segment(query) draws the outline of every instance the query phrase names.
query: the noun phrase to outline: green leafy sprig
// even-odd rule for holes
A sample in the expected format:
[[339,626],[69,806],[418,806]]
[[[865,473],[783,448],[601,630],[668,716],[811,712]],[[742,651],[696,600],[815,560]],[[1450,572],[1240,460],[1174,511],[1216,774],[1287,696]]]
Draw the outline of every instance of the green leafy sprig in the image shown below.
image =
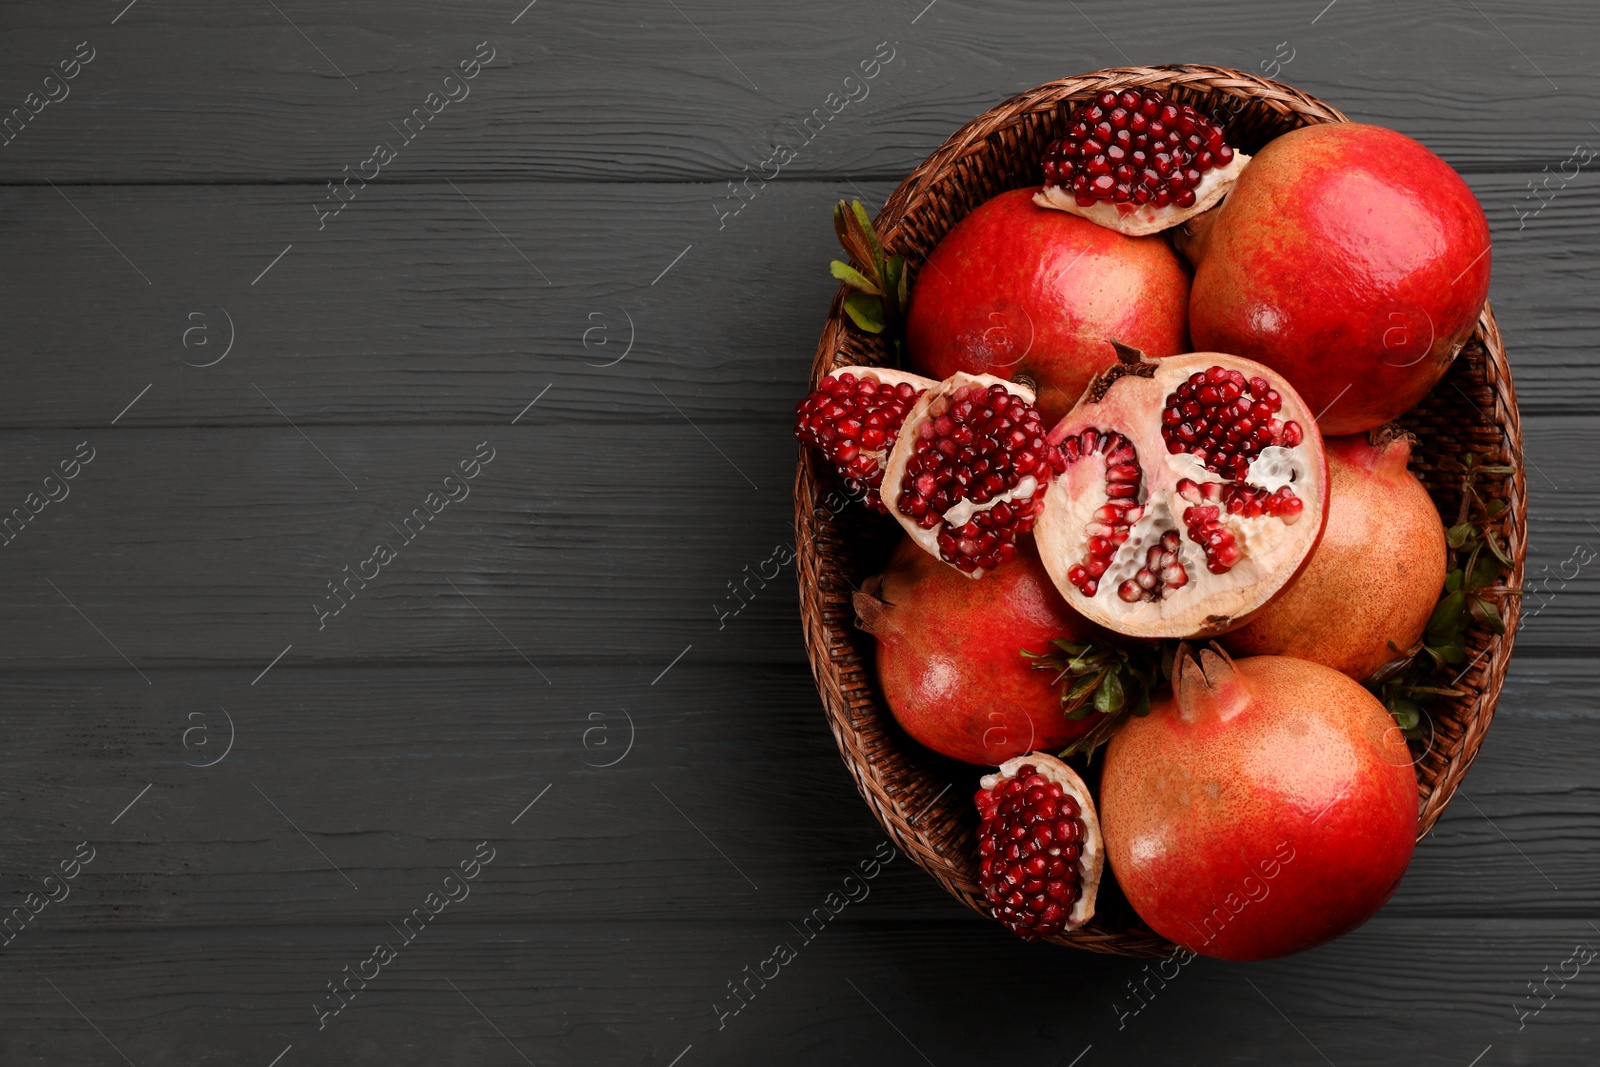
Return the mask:
[[831,275],[854,290],[845,297],[844,308],[853,323],[866,332],[883,335],[892,349],[897,367],[902,365],[904,352],[904,313],[909,299],[904,256],[886,256],[880,238],[860,201],[840,201],[834,206],[834,226],[839,242],[850,257],[850,262],[834,260],[830,263]]
[[1077,722],[1095,714],[1100,721],[1060,754],[1065,757],[1081,753],[1089,754],[1106,742],[1127,713],[1143,717],[1150,711],[1152,695],[1170,680],[1176,648],[1176,642],[1125,644],[1059,639],[1051,642],[1053,651],[1041,653],[1021,650],[1033,669],[1052,672],[1061,691],[1061,713]]
[[1462,457],[1463,476],[1462,497],[1456,523],[1446,531],[1448,569],[1443,590],[1420,641],[1410,649],[1393,648],[1399,656],[1382,667],[1364,684],[1382,700],[1408,738],[1421,738],[1423,713],[1439,698],[1469,696],[1446,677],[1466,662],[1465,639],[1470,626],[1478,623],[1498,635],[1507,631],[1499,601],[1521,593],[1504,585],[1503,579],[1514,565],[1506,538],[1507,503],[1501,499],[1484,500],[1475,483],[1480,476],[1514,474],[1515,466],[1481,464],[1474,453]]

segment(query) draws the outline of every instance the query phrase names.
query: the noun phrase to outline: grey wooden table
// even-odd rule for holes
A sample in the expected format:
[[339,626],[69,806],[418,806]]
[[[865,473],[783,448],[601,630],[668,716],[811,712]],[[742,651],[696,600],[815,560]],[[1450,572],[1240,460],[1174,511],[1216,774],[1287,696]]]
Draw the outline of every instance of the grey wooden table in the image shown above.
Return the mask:
[[[0,280],[5,372],[0,398],[0,511],[13,515],[0,556],[0,881],[12,918],[0,944],[0,1064],[29,1064],[939,1064],[1593,1064],[1600,1060],[1600,744],[1595,647],[1600,360],[1595,354],[1600,11],[1591,0],[1090,5],[959,0],[754,6],[701,0],[455,2],[100,0],[0,8]],[[1468,177],[1495,228],[1493,300],[1509,345],[1527,431],[1534,598],[1495,725],[1470,777],[1385,912],[1353,936],[1297,958],[1249,967],[1198,960],[1164,981],[1139,962],[1025,946],[952,902],[903,858],[891,860],[813,941],[794,930],[882,841],[836,756],[803,657],[790,567],[734,613],[728,589],[791,540],[789,419],[829,297],[830,201],[856,195],[874,205],[954,127],[1017,90],[1105,65],[1188,60],[1265,71],[1430,144]],[[729,191],[815,108],[838,112],[753,199]],[[781,941],[797,948],[775,977],[750,981]]]

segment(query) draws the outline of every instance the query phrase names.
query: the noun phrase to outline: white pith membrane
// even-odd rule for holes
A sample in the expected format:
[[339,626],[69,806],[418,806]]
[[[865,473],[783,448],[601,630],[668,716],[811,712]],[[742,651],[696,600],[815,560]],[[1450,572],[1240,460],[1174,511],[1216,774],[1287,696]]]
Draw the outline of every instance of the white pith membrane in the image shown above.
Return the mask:
[[[1089,789],[1081,777],[1069,766],[1053,755],[1040,751],[1006,760],[995,773],[985,774],[979,781],[983,789],[991,789],[1016,776],[1021,767],[1031,764],[1041,776],[1061,786],[1065,794],[1072,797],[1081,810],[1078,819],[1083,828],[1078,863],[1079,895],[1071,907],[1065,926],[1066,931],[1076,930],[1093,917],[1098,888],[1102,878],[1105,856],[1097,811]],[[1060,850],[1052,847],[1048,854],[1059,854]]]
[[[1106,452],[1117,454],[1120,442],[1071,462],[1046,500],[1033,531],[1044,566],[1070,605],[1091,620],[1117,632],[1136,637],[1196,637],[1222,633],[1243,623],[1294,579],[1319,539],[1326,519],[1327,472],[1313,415],[1285,380],[1254,361],[1220,353],[1198,353],[1157,360],[1149,377],[1126,373],[1105,385],[1099,378],[1051,434],[1052,441],[1082,440],[1084,430],[1110,433],[1133,448],[1138,468],[1138,488],[1126,533],[1089,596],[1068,575],[1090,560],[1090,537],[1105,534],[1108,495]],[[1194,373],[1218,366],[1265,379],[1281,399],[1278,420],[1299,425],[1302,440],[1292,447],[1268,444],[1249,462],[1245,478],[1236,482],[1208,469],[1190,452],[1170,453],[1162,434],[1162,413],[1168,397]],[[1195,508],[1217,508],[1216,525],[1231,535],[1239,557],[1224,573],[1215,573],[1183,517]],[[1228,514],[1225,494],[1242,486],[1256,490],[1258,500],[1285,489],[1300,501],[1300,512],[1286,519],[1275,514]],[[1157,575],[1156,587],[1130,603],[1120,592],[1142,569]],[[1151,568],[1151,549],[1176,534],[1176,549]],[[1175,563],[1183,574],[1164,570]]]
[[1230,190],[1251,157],[1236,150],[1229,164],[1202,172],[1200,183],[1194,189],[1196,203],[1182,208],[1172,205],[1160,208],[1155,204],[1119,203],[1112,200],[1098,200],[1090,206],[1079,206],[1071,189],[1056,185],[1045,185],[1033,198],[1035,205],[1067,212],[1130,236],[1148,235],[1176,226],[1220,203]]
[[1026,474],[1009,488],[980,504],[967,499],[959,500],[942,513],[943,523],[926,528],[900,510],[898,504],[903,493],[907,467],[917,450],[920,426],[934,417],[933,410],[942,403],[946,404],[962,389],[975,386],[984,389],[997,385],[1031,405],[1035,402],[1035,394],[1025,386],[990,375],[974,375],[958,372],[928,390],[907,414],[887,464],[880,491],[884,506],[913,540],[927,552],[972,578],[981,578],[989,568],[962,569],[943,557],[939,543],[940,529],[965,526],[976,514],[991,511],[1002,503],[1017,509],[1034,509],[1049,485],[1049,480]]

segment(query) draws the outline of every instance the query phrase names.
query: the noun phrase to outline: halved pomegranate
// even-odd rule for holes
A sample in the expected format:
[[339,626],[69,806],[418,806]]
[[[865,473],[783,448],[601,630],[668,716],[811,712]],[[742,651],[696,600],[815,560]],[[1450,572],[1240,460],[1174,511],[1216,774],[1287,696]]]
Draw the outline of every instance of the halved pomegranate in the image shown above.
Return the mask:
[[818,449],[834,465],[850,494],[875,511],[886,512],[879,493],[886,462],[906,415],[919,397],[937,382],[917,375],[885,368],[860,366],[841,368],[830,373],[815,390],[797,405],[794,432],[802,444]]
[[979,781],[982,787],[974,799],[979,811],[980,886],[995,917],[1026,942],[1078,929],[1092,917],[1105,857],[1098,816],[1088,787],[1072,768],[1050,754],[1038,752],[1010,759]]
[[1080,215],[1101,225],[1132,236],[1151,234],[1176,225],[1220,203],[1251,158],[1227,144],[1224,129],[1190,106],[1176,104],[1155,88],[1106,91],[1076,109],[1068,118],[1066,135],[1048,144],[1043,162],[1045,187],[1034,196],[1035,203]]
[[1060,485],[1045,498],[1035,534],[1043,563],[1070,605],[1097,624],[1136,637],[1190,637],[1222,633],[1242,624],[1293,580],[1318,542],[1325,524],[1328,476],[1322,441],[1312,413],[1282,377],[1255,362],[1223,353],[1195,353],[1149,362],[1135,351],[1119,345],[1120,363],[1097,376],[1077,406],[1049,435],[1067,466]]
[[1047,442],[1045,429],[1031,389],[990,375],[957,373],[925,392],[908,413],[882,479],[882,500],[889,511],[923,549],[974,578],[1014,558],[1016,537],[1032,529],[1049,484],[1064,467],[1060,450]]

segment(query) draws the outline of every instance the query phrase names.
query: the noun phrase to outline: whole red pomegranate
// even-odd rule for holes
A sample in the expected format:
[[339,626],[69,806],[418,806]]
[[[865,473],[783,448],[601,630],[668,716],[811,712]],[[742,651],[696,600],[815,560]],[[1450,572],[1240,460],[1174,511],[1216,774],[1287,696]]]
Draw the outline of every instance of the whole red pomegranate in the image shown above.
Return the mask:
[[869,580],[854,598],[858,626],[877,637],[877,673],[884,695],[897,721],[914,740],[944,755],[975,764],[994,765],[1037,748],[1056,751],[1088,731],[1096,722],[1068,720],[1060,708],[1060,695],[1047,672],[1032,669],[1020,651],[1046,652],[1054,638],[1084,639],[1095,629],[1065,604],[1040,563],[1031,541],[1020,542],[1014,561],[977,581],[940,562],[909,539],[900,544],[883,575]]
[[1451,167],[1417,141],[1381,126],[1342,123],[1307,126],[1274,139],[1254,157],[1218,210],[1191,223],[1197,238],[1189,251],[1196,265],[1188,322],[1195,347],[1234,352],[1257,360],[1283,373],[1318,415],[1324,434],[1347,434],[1375,428],[1412,408],[1440,378],[1474,328],[1485,303],[1490,279],[1489,230],[1483,211],[1467,185]]
[[1414,645],[1422,636],[1443,586],[1446,568],[1445,530],[1437,509],[1423,485],[1407,468],[1413,439],[1408,434],[1382,429],[1369,434],[1324,439],[1330,478],[1327,524],[1322,538],[1300,576],[1247,625],[1219,639],[1232,653],[1246,655],[1287,655],[1318,662],[1361,682]]
[[913,369],[941,380],[959,371],[1032,382],[1047,424],[1055,422],[1073,406],[1095,372],[1116,358],[1109,342],[1114,339],[1158,357],[1188,350],[1186,322],[1190,275],[1170,245],[1159,236],[1129,237],[1071,214],[1036,206],[1031,188],[1005,192],[978,207],[944,236],[921,268],[912,291],[906,329],[907,345]]
[[1391,897],[1410,860],[1418,826],[1418,798],[1410,751],[1383,705],[1358,683],[1325,666],[1288,657],[1267,656],[1233,661],[1209,647],[1195,655],[1187,647],[1180,651],[1171,696],[1120,729],[1108,744],[1101,789],[1101,827],[1114,875],[1137,913],[1159,934],[1196,953],[1232,960],[1258,960],[1298,952],[1347,932],[1368,919]]

